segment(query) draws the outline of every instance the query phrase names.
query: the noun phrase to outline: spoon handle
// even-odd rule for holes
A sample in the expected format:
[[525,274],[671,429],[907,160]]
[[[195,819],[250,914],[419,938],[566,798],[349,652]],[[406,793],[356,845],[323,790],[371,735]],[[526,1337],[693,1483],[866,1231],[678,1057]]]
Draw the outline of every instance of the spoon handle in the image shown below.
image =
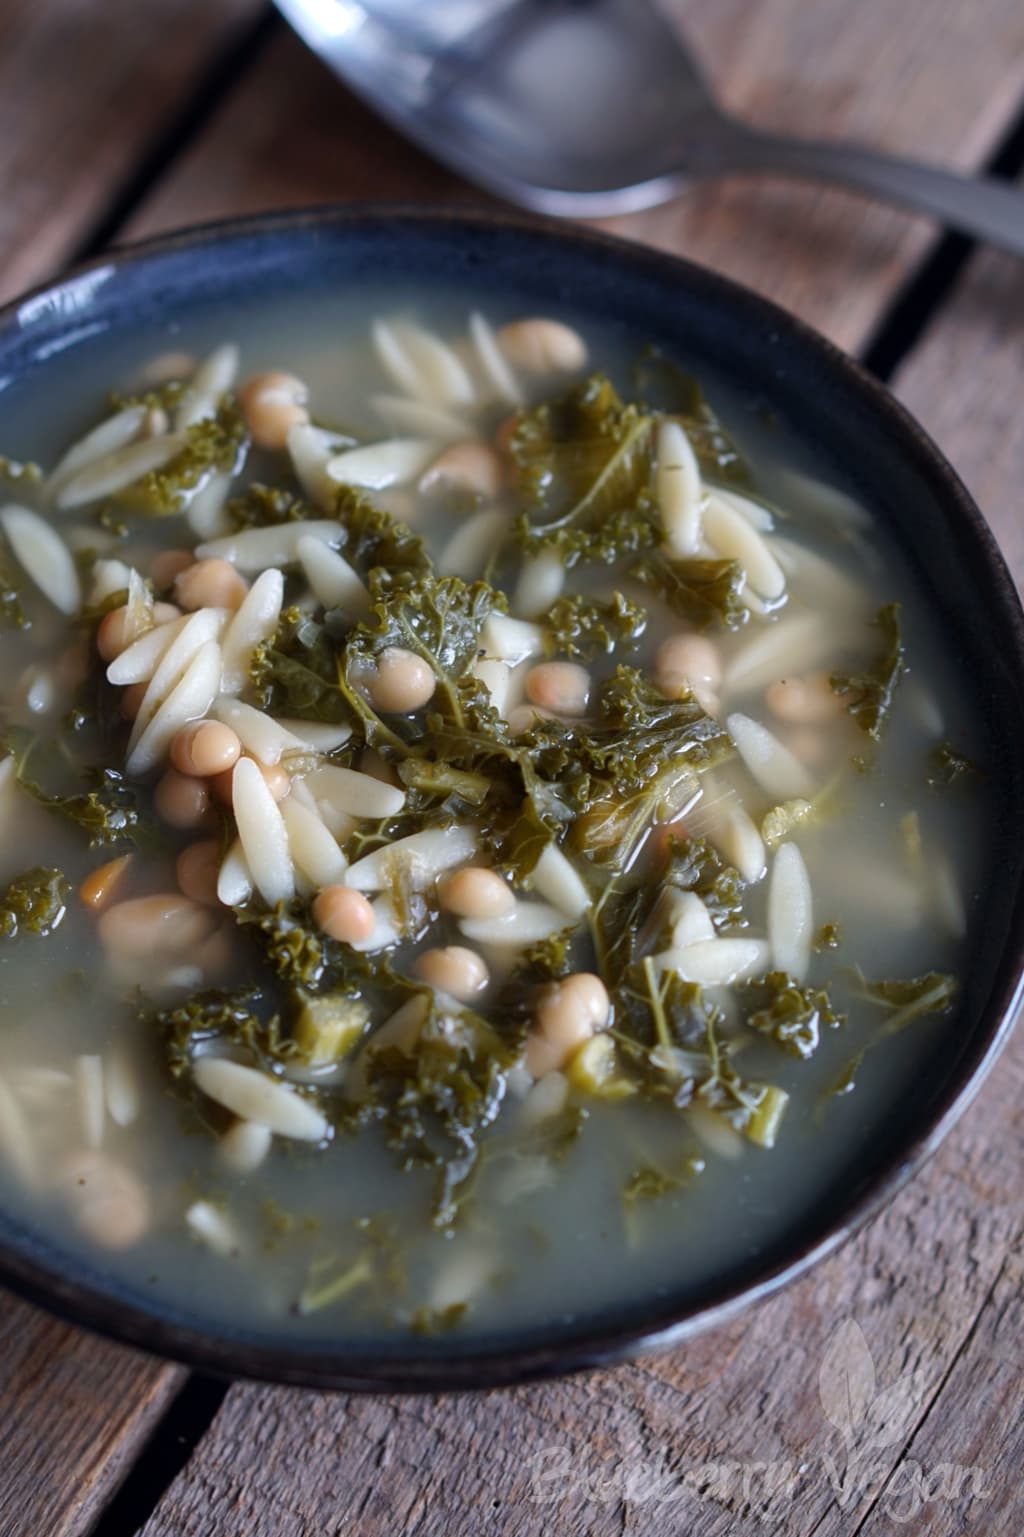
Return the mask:
[[854,145],[808,140],[762,133],[736,123],[723,144],[720,171],[727,169],[760,171],[835,182],[911,207],[963,232],[980,238],[1024,256],[1024,194],[1016,187],[985,178],[964,176],[928,165],[907,161]]

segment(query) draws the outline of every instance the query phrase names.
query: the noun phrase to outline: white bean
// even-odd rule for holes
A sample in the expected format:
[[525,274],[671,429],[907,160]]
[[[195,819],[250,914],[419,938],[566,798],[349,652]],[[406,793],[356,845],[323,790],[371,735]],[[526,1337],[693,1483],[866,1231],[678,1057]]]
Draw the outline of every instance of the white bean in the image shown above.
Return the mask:
[[111,1249],[130,1248],[141,1239],[150,1223],[150,1203],[145,1187],[130,1169],[104,1152],[89,1149],[71,1156],[62,1167],[60,1182],[75,1224],[91,1241]]
[[585,712],[589,699],[592,680],[589,671],[578,663],[563,661],[539,663],[527,673],[525,681],[526,694],[529,700],[540,708],[553,711],[560,715],[579,716]]
[[512,364],[526,372],[541,375],[559,372],[577,372],[587,365],[587,348],[583,338],[575,331],[564,323],[547,318],[525,318],[504,325],[498,330],[496,339],[503,354]]

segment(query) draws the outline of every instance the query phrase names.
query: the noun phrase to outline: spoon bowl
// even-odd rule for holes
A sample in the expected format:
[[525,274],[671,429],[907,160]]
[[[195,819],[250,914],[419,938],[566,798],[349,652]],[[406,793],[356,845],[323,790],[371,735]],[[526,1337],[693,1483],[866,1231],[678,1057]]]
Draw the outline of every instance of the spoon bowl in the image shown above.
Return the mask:
[[891,157],[858,146],[793,138],[757,131],[720,109],[681,33],[650,0],[486,0],[418,6],[407,0],[275,0],[280,12],[329,67],[399,131],[475,184],[529,210],[580,217],[620,214],[656,205],[677,195],[690,180],[735,173],[763,173],[835,182],[935,217],[947,224],[1024,256],[1024,197],[1013,187]]

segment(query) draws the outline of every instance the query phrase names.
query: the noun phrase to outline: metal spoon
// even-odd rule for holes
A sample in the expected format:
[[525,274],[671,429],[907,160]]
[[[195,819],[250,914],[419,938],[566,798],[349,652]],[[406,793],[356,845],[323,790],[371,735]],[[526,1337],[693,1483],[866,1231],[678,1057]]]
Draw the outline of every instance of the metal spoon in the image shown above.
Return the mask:
[[1013,187],[891,157],[858,146],[778,136],[749,127],[719,107],[680,37],[649,0],[430,0],[276,0],[279,10],[333,71],[400,131],[472,181],[524,207],[562,215],[607,215],[649,207],[675,196],[691,179],[754,172],[836,182],[912,208],[968,233],[1024,255],[1024,196]]

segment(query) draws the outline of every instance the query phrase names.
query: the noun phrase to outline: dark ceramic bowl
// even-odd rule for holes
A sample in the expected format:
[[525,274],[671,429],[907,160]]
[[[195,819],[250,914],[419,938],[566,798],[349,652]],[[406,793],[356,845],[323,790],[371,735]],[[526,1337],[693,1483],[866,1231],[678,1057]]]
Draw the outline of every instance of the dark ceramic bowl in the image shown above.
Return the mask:
[[[765,301],[700,267],[602,236],[508,218],[387,209],[329,210],[250,220],[191,231],[120,252],[10,306],[0,314],[0,393],[29,373],[65,367],[99,336],[113,347],[130,332],[243,292],[249,298],[377,281],[460,284],[473,293],[510,291],[540,309],[570,300],[575,309],[651,337],[773,405],[860,493],[904,545],[978,682],[981,708],[996,752],[988,790],[996,836],[1016,825],[1024,793],[1024,621],[1012,582],[984,519],[939,450],[885,390],[821,337]],[[886,1202],[930,1154],[971,1099],[1009,1033],[1021,997],[1024,929],[1024,843],[1007,835],[988,872],[956,1037],[921,1070],[913,1099],[864,1150],[858,1166],[757,1255],[724,1270],[700,1291],[622,1307],[578,1324],[542,1323],[509,1339],[427,1342],[392,1338],[346,1348],[262,1338],[161,1305],[56,1252],[12,1217],[0,1214],[0,1279],[33,1301],[123,1341],[217,1372],[327,1388],[426,1389],[478,1387],[561,1373],[683,1340],[771,1292],[828,1253]]]

